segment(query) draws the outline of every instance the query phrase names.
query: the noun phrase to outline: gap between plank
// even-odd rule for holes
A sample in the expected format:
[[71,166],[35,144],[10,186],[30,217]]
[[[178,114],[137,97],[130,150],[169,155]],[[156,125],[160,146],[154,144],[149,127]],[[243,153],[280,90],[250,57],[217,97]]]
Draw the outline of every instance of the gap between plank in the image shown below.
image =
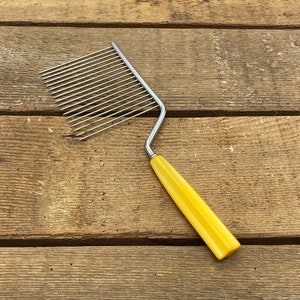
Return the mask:
[[[273,110],[267,111],[237,111],[215,110],[171,110],[167,112],[167,117],[172,118],[195,117],[225,117],[260,116],[300,116],[300,110],[288,111]],[[27,117],[34,116],[63,116],[60,111],[50,111],[44,110],[46,111],[0,111],[0,116],[29,116]],[[147,117],[155,117],[155,118],[159,116],[159,111],[155,110],[144,113],[138,118]]]
[[[54,247],[77,246],[205,246],[204,242],[200,239],[184,239],[150,238],[94,238],[70,239],[54,238],[36,239],[0,239],[0,248],[3,247]],[[300,245],[300,237],[277,237],[273,238],[240,238],[239,240],[242,246],[245,245],[255,245],[259,246],[266,245]]]
[[205,23],[201,24],[197,23],[189,23],[191,24],[183,23],[146,23],[148,22],[138,24],[133,22],[119,23],[106,23],[86,22],[88,23],[80,22],[41,22],[19,21],[0,21],[0,26],[17,26],[40,27],[62,27],[103,28],[158,28],[165,29],[163,28],[178,29],[230,29],[237,30],[235,29],[258,30],[296,30],[300,28],[300,25],[270,25],[264,24],[258,25],[233,24],[215,24]]

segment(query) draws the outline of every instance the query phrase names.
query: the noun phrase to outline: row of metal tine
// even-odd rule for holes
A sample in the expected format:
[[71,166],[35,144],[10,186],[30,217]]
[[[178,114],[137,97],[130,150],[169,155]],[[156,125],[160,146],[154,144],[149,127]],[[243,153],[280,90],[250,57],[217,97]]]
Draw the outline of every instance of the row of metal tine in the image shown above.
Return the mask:
[[112,47],[108,47],[50,69],[44,70],[40,74],[59,108],[61,109],[72,127],[76,136],[83,140],[105,130],[151,110],[158,106],[156,102]]

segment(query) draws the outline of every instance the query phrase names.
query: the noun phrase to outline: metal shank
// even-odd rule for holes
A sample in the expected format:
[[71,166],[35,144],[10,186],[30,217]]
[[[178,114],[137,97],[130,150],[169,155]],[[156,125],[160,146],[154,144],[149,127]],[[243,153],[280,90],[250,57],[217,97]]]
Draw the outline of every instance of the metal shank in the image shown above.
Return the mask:
[[138,80],[160,107],[160,114],[155,124],[146,141],[145,145],[146,151],[148,154],[150,158],[151,158],[156,155],[152,148],[151,147],[152,142],[156,135],[163,122],[164,118],[166,114],[166,110],[164,105],[162,101],[160,99],[149,86],[143,79],[133,66],[127,59],[115,43],[112,42],[112,46],[117,53],[131,71],[136,77]]

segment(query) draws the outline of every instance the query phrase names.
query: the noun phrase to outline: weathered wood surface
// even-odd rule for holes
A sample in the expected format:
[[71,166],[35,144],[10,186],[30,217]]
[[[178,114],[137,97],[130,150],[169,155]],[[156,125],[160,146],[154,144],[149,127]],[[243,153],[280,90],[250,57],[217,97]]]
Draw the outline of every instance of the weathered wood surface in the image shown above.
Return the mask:
[[300,253],[300,246],[246,246],[241,249],[233,256],[218,264],[205,247],[154,247],[82,247],[38,248],[1,248],[0,257],[0,295],[1,299],[108,299],[240,299],[299,299],[300,295],[299,279]]
[[0,3],[0,19],[2,23],[13,23],[64,24],[109,25],[113,26],[130,25],[134,26],[147,25],[157,25],[161,26],[168,25],[207,26],[242,26],[289,26],[294,27],[300,25],[300,10],[298,0],[289,0],[287,1],[275,0],[234,1],[230,0],[212,1],[208,0],[175,0],[171,1],[155,0],[120,0],[116,1],[104,0],[100,1],[86,0],[81,1],[69,0],[57,0],[55,1],[47,0],[40,3],[34,0],[14,0],[8,1],[2,0]]
[[[79,142],[70,137],[71,130],[63,117],[0,116],[1,147],[0,152],[0,180],[1,218],[0,239],[58,238],[155,238],[197,238],[196,234],[169,198],[150,168],[144,149],[144,142],[155,120],[151,118],[135,119],[124,125],[105,132],[85,142]],[[175,118],[167,119],[153,147],[168,159],[191,183],[210,204],[229,227],[241,238],[276,237],[299,237],[300,227],[298,208],[300,179],[299,174],[300,116],[280,117],[189,118]]]
[[[0,242],[0,299],[266,299],[299,299],[299,255],[300,119],[299,65],[300,57],[300,6],[297,0],[281,1],[182,0],[166,1],[108,1],[66,1],[0,0]],[[139,118],[84,142],[80,142],[71,137],[71,129],[63,117],[56,116],[58,111],[38,75],[39,71],[107,46],[111,41],[115,41],[165,103],[170,114],[153,146],[179,169],[242,242],[241,249],[224,261],[218,262],[177,209],[152,172],[144,148],[144,141],[156,118]],[[39,248],[17,247],[30,245],[48,246]],[[227,117],[197,118],[222,114]],[[74,247],[83,244],[96,247]],[[54,245],[66,245],[70,247],[49,247]],[[245,117],[232,117],[239,114]]]
[[261,111],[284,111],[299,112],[300,108],[299,71],[300,47],[295,44],[300,38],[300,30],[243,30],[191,29],[187,30],[169,29],[87,28],[52,28],[30,27],[1,27],[0,32],[0,61],[1,71],[0,110],[5,112],[36,111],[58,111],[42,83],[38,73],[42,70],[106,47],[113,41],[117,43],[145,79],[166,104],[168,110],[185,111]]

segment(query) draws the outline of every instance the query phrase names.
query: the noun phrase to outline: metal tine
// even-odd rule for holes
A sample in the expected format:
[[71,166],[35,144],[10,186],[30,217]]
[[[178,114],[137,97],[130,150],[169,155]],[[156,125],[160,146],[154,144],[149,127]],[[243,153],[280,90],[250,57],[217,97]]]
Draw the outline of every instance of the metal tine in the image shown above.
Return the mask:
[[[112,102],[121,97],[127,96],[129,93],[133,93],[137,90],[143,89],[136,95],[142,94],[140,93],[145,93],[145,88],[144,90],[142,86],[138,86],[138,88],[132,91],[125,93],[126,94],[117,95],[117,97],[113,99],[110,99],[106,101],[102,102],[103,98],[99,104],[99,99],[96,100],[88,103],[82,106],[80,106],[80,109],[84,107],[91,106],[92,104],[94,108]],[[92,108],[86,108],[88,109],[81,110],[74,114],[67,116],[67,119],[80,115],[85,112],[87,112]],[[78,110],[78,108],[74,109],[73,109],[70,111],[65,112],[63,115],[67,115]],[[108,104],[110,105],[105,106],[105,108],[109,107],[112,105],[114,105],[114,103]],[[128,97],[123,100],[130,98],[131,97]],[[97,104],[95,105],[94,105],[93,104]],[[116,94],[118,94],[117,92]]]
[[[83,98],[90,95],[91,95],[95,93],[95,91],[91,91],[93,92],[88,93],[83,96],[80,96],[74,99],[69,100],[63,103],[57,103],[58,106],[62,106],[73,102],[76,101],[75,103],[66,107],[62,107],[62,109],[66,110],[66,109],[74,106],[83,102],[85,102],[99,97],[100,95],[98,94],[95,95],[88,98]],[[111,91],[117,90],[120,88],[129,84],[133,84],[133,79],[132,81],[127,83],[120,86],[115,87],[115,88],[105,92],[101,94],[101,96],[108,94],[106,93],[111,93]],[[115,95],[117,93],[113,93],[108,95],[101,99],[106,99],[111,96]],[[135,79],[134,81],[139,83],[137,84],[140,85],[138,79]],[[106,88],[103,88],[99,90],[102,90]],[[83,99],[80,101],[78,101],[79,99]],[[122,92],[123,90],[119,91]],[[128,89],[127,87],[126,89]]]
[[[117,115],[122,112],[127,111],[127,113],[122,115],[116,118],[122,117],[131,113],[137,110],[139,110],[146,106],[148,106],[152,104],[152,102],[149,103],[141,107],[139,107],[133,110],[128,111],[128,109],[130,109],[140,104],[145,102],[151,99],[146,99],[146,100],[134,104],[130,106],[124,108],[118,111],[116,111],[111,114],[101,118],[101,119],[90,122],[89,123],[76,128],[75,124],[71,125],[74,129],[74,131],[78,131],[82,129],[90,126],[93,124],[98,123],[108,118],[110,118],[113,116]],[[98,117],[103,116],[103,113],[100,114],[87,119],[86,121],[88,121],[94,119]]]
[[70,75],[75,74],[75,75],[79,72],[83,70],[92,70],[96,68],[94,67],[99,65],[104,64],[108,65],[108,62],[115,63],[113,62],[119,61],[118,58],[115,53],[111,53],[106,57],[104,58],[110,57],[112,58],[106,59],[104,60],[103,58],[91,61],[74,67],[68,70],[64,70],[64,72],[61,72],[53,74],[49,77],[42,77],[42,78],[47,84],[51,83],[52,86],[55,82],[57,84],[62,81],[65,81],[66,79],[73,78],[74,76],[70,76]]
[[55,70],[67,65],[69,65],[77,61],[80,61],[92,56],[98,53],[104,52],[109,49],[112,49],[112,46],[105,48],[88,54],[84,56],[82,56],[73,60],[63,63],[54,67],[49,68],[40,72],[41,75],[44,74],[48,73]]
[[[96,68],[100,65],[107,64],[107,65],[116,62],[118,57],[115,56],[115,53],[110,53],[107,57],[103,57],[100,59],[95,59],[78,66],[73,67],[70,69],[63,72],[54,74],[49,77],[45,78],[41,78],[49,85],[59,84],[59,83],[67,80],[70,78],[74,78],[79,72],[82,73],[82,71],[87,70],[85,73],[90,72]],[[109,60],[105,58],[110,57]]]
[[[105,116],[99,120],[96,120],[83,125],[79,127],[77,127],[73,124],[74,125],[70,125],[74,128],[74,131],[82,131],[82,129],[89,127],[93,124],[98,123],[114,116],[117,115],[122,112],[127,112],[125,111],[129,112],[127,113],[119,116],[122,117],[124,116],[145,107],[149,106],[154,103],[149,102],[150,98],[146,99],[145,100],[125,108],[119,111],[117,111],[109,115]],[[94,119],[95,118],[102,116],[105,112],[102,113],[96,116],[88,118],[88,119],[81,122],[80,124],[82,124],[89,121]],[[141,107],[136,108],[138,109],[128,111],[128,109],[130,109],[141,104],[146,102],[148,102],[149,103]],[[118,119],[119,117],[115,118]]]
[[108,129],[120,124],[129,120],[135,118],[135,117],[145,113],[159,106],[158,104],[154,106],[149,108],[148,109],[141,112],[139,112],[131,116],[121,120],[108,126],[90,134],[83,137],[79,138],[80,141],[86,140],[86,139],[95,135]]
[[[136,109],[128,111],[126,113],[119,116],[118,116],[112,120],[109,120],[105,122],[95,126],[89,129],[86,130],[88,131],[83,131],[77,134],[78,136],[82,135],[86,132],[99,128],[115,120],[122,118],[131,114],[138,111],[144,112],[144,110],[141,110],[142,108],[147,107],[153,104],[152,102],[149,103],[144,105],[144,106],[136,108]],[[73,126],[74,131],[76,132],[88,126],[90,126],[93,124],[98,123],[119,113],[121,112],[116,112],[112,114],[104,117],[99,120],[96,120],[84,126],[78,128],[74,128]]]
[[116,53],[114,52],[112,48],[111,50],[104,53],[99,54],[99,57],[95,56],[97,57],[95,59],[94,55],[88,57],[88,58],[81,60],[80,58],[77,60],[69,62],[69,65],[58,68],[47,73],[46,74],[44,73],[41,74],[42,78],[46,79],[51,77],[56,76],[61,73],[65,73],[69,71],[71,68],[71,70],[79,68],[83,65],[83,66],[88,64],[93,63],[93,61],[101,59],[102,60],[107,57],[109,57]]
[[[120,95],[120,96],[123,94],[120,94],[131,89],[138,87],[138,89],[142,87],[138,81],[136,81],[134,86],[129,86],[121,90],[118,90],[119,87],[118,87],[112,90],[117,90],[116,92],[109,94],[104,97],[101,97],[102,96],[112,91],[106,91],[108,92],[101,94],[103,95],[96,95],[91,97],[87,99],[84,99],[78,102],[72,104],[65,108],[66,107],[61,108],[62,110],[66,110],[71,107],[73,107],[77,105],[85,102],[88,101],[88,103],[80,106],[80,108],[76,108],[71,111],[67,111],[63,114],[65,115],[69,115],[68,114],[73,112],[79,109],[98,103],[100,100],[102,104],[110,103],[109,102],[113,101],[113,99],[112,97],[119,94]],[[89,100],[95,99],[96,97],[96,100],[92,101],[89,101]],[[69,118],[71,116],[66,116],[66,118]],[[125,86],[127,85],[123,85],[121,87]],[[80,111],[81,113],[84,111]],[[99,99],[100,96],[101,98]],[[87,111],[89,110],[88,108]]]
[[67,76],[71,73],[72,75],[74,72],[78,72],[81,69],[86,69],[93,66],[93,64],[97,62],[97,64],[101,63],[115,59],[115,53],[111,52],[109,52],[103,56],[94,58],[95,57],[93,57],[86,61],[81,62],[73,66],[67,66],[69,67],[58,71],[53,71],[51,74],[41,75],[43,80],[46,81],[50,82],[54,81],[58,78],[61,78]]
[[[142,88],[142,86],[137,86],[139,87],[135,89],[131,92],[126,92],[122,94],[119,94],[119,92],[116,92],[112,94],[100,99],[101,100],[97,99],[96,100],[85,105],[83,106],[90,106],[94,104],[93,108],[110,103],[108,106],[113,105],[113,101],[121,97],[126,96],[130,93],[135,92]],[[71,111],[67,111],[64,113],[63,114],[70,123],[74,122],[74,120],[69,120],[83,113],[83,112],[87,112],[92,108],[88,108],[82,111],[80,106],[80,108],[73,109],[73,112],[78,111],[77,113],[73,114],[68,116],[68,115],[70,112]],[[127,88],[120,91],[121,92],[123,92],[131,89],[133,87],[127,87]],[[139,94],[142,92],[144,92],[144,90],[141,90],[141,92],[137,94]],[[116,98],[112,98],[112,96],[115,96],[116,94]],[[106,99],[109,99],[105,101],[102,101]],[[79,119],[81,118],[77,118],[75,119]],[[101,101],[100,103],[98,102]]]
[[[51,94],[58,93],[68,89],[71,87],[73,87],[78,86],[78,85],[93,79],[99,77],[99,76],[92,77],[96,74],[100,74],[100,76],[104,76],[106,74],[112,73],[110,72],[106,73],[101,70],[97,71],[86,76],[78,76],[77,79],[73,80],[61,85],[52,87],[49,88],[51,92]],[[115,68],[112,66],[103,71],[114,68],[113,70],[114,71],[124,70],[125,69],[129,71],[129,70],[126,65],[122,65],[121,67],[117,68]],[[86,79],[85,81],[81,81],[81,79],[89,78],[90,76],[90,79]],[[81,75],[84,73],[80,74]]]
[[[101,129],[97,131],[85,136],[80,138],[79,140],[81,141],[86,139],[99,133],[112,127],[122,123],[133,118],[142,114],[155,108],[159,106],[157,103],[155,106],[151,107],[146,110],[139,112],[125,119],[123,119],[111,125]],[[95,127],[90,130],[82,134],[80,135],[82,135],[92,130],[98,129]],[[79,136],[79,135],[80,134],[76,135]],[[116,120],[118,119],[113,119]],[[99,129],[99,126],[98,127]]]
[[[82,89],[78,92],[71,94],[71,95],[60,98],[59,96],[52,96],[57,100],[55,101],[60,102],[66,100],[67,100],[75,96],[81,95],[79,98],[79,99],[81,98],[83,93],[86,93],[85,95],[87,96],[96,92],[100,92],[102,90],[107,88],[107,85],[105,81],[104,83],[98,86],[99,87],[102,86],[100,87],[104,86],[105,87],[98,89],[100,88],[95,89],[95,87],[94,86],[87,88]],[[114,86],[123,82],[133,79],[127,77],[129,76],[126,74],[128,76],[123,76],[120,78],[126,78],[124,79],[115,83],[115,84],[109,86]],[[86,92],[91,91],[92,89],[92,92],[91,93],[87,93]],[[73,99],[74,102],[74,100],[78,99],[78,97],[75,99]],[[109,81],[109,82],[113,81],[113,79]]]
[[[126,101],[132,97],[134,97],[131,95],[124,99],[123,97],[122,100],[116,100],[124,96],[128,95],[128,93],[124,95],[120,95],[113,99],[110,99],[104,102],[99,103],[99,104],[94,106],[94,108],[102,105],[102,107],[97,109],[97,110],[91,112],[84,115],[82,115],[82,112],[83,111],[78,111],[78,112],[72,115],[66,117],[70,123],[76,122],[87,116],[91,115],[97,112],[115,105],[117,103],[121,102]],[[135,97],[141,94],[145,93],[145,90],[143,89],[142,90],[134,95]],[[94,101],[94,103],[98,103],[100,101],[96,100],[98,101]],[[107,105],[103,107],[104,104],[109,104]],[[81,116],[80,116],[76,118],[77,115],[81,115]],[[68,114],[67,113],[67,112],[63,114],[64,115]],[[143,88],[142,85],[139,89]]]
[[[125,73],[129,74],[129,70],[127,69],[126,69],[119,72],[114,73],[114,74],[107,77],[103,78],[104,75],[103,74],[96,76],[93,78],[88,79],[78,83],[74,88],[65,88],[66,91],[62,93],[58,93],[58,95],[56,90],[52,95],[55,94],[56,97],[60,97],[74,92],[82,89],[82,87],[81,85],[87,82],[90,82],[84,86],[87,87],[93,85],[93,84],[101,82],[105,80],[105,82],[108,78],[112,78],[117,76],[118,75]],[[94,80],[98,78],[100,79],[96,80]],[[113,78],[111,81],[114,80]],[[121,78],[124,76],[120,77]],[[111,71],[110,73],[112,73]],[[108,80],[107,82],[109,82]]]
[[[93,119],[95,117],[93,116],[91,117],[78,122],[79,119],[85,118],[88,116],[93,115],[96,113],[100,112],[100,114],[97,114],[97,118],[98,117],[105,114],[125,106],[140,99],[147,97],[149,97],[149,94],[144,94],[144,95],[134,99],[130,101],[126,101],[131,98],[129,97],[127,97],[127,98],[117,102],[101,108],[79,117],[79,118],[74,119],[72,123],[72,126],[78,126],[78,125]],[[116,107],[113,106],[118,103],[124,103],[122,104],[121,104]],[[105,110],[110,107],[111,107],[109,110]],[[149,100],[149,98],[145,100],[145,101]],[[140,102],[138,103],[143,103],[144,101]],[[75,121],[78,123],[73,123]]]
[[[86,105],[90,105],[98,102],[99,101],[98,97],[102,96],[108,93],[109,91],[105,93],[104,93],[101,95],[95,95],[86,99],[84,97],[82,100],[72,104],[66,107],[60,107],[61,106],[65,104],[72,103],[73,101],[74,100],[70,100],[62,105],[58,104],[59,108],[63,110],[67,110],[69,108],[93,99],[98,98],[82,107],[85,107]],[[101,102],[102,101],[115,95],[119,93],[117,92],[123,92],[133,87],[131,87],[130,86],[126,88],[121,90],[114,93],[101,98]],[[140,84],[137,79],[135,85],[136,86],[140,85]],[[108,100],[104,102],[102,103],[105,103],[110,101],[112,100]],[[112,90],[116,90],[118,88],[116,88]],[[67,114],[67,111],[66,113],[63,114]],[[70,110],[69,112],[71,112]]]
[[[63,79],[57,82],[53,82],[53,80],[52,79],[52,83],[46,82],[47,87],[51,90],[62,87],[69,84],[70,81],[68,80],[72,79],[77,78],[76,80],[80,80],[81,77],[85,74],[87,74],[93,72],[96,68],[96,70],[101,68],[99,65],[103,62],[99,62],[91,66],[92,67],[84,68],[83,70],[87,69],[87,71],[81,72],[78,75],[78,71],[70,72],[68,75],[73,74],[75,75],[69,76],[66,75],[59,77],[56,78],[57,80],[62,78]],[[119,65],[121,66],[125,66],[128,67],[122,61],[116,62],[118,61],[113,61],[111,62],[106,64],[105,66],[111,66],[100,70],[103,72],[106,72],[104,71],[109,70]],[[58,84],[58,87],[54,87],[57,86]],[[94,73],[90,74],[93,75],[93,74]]]

